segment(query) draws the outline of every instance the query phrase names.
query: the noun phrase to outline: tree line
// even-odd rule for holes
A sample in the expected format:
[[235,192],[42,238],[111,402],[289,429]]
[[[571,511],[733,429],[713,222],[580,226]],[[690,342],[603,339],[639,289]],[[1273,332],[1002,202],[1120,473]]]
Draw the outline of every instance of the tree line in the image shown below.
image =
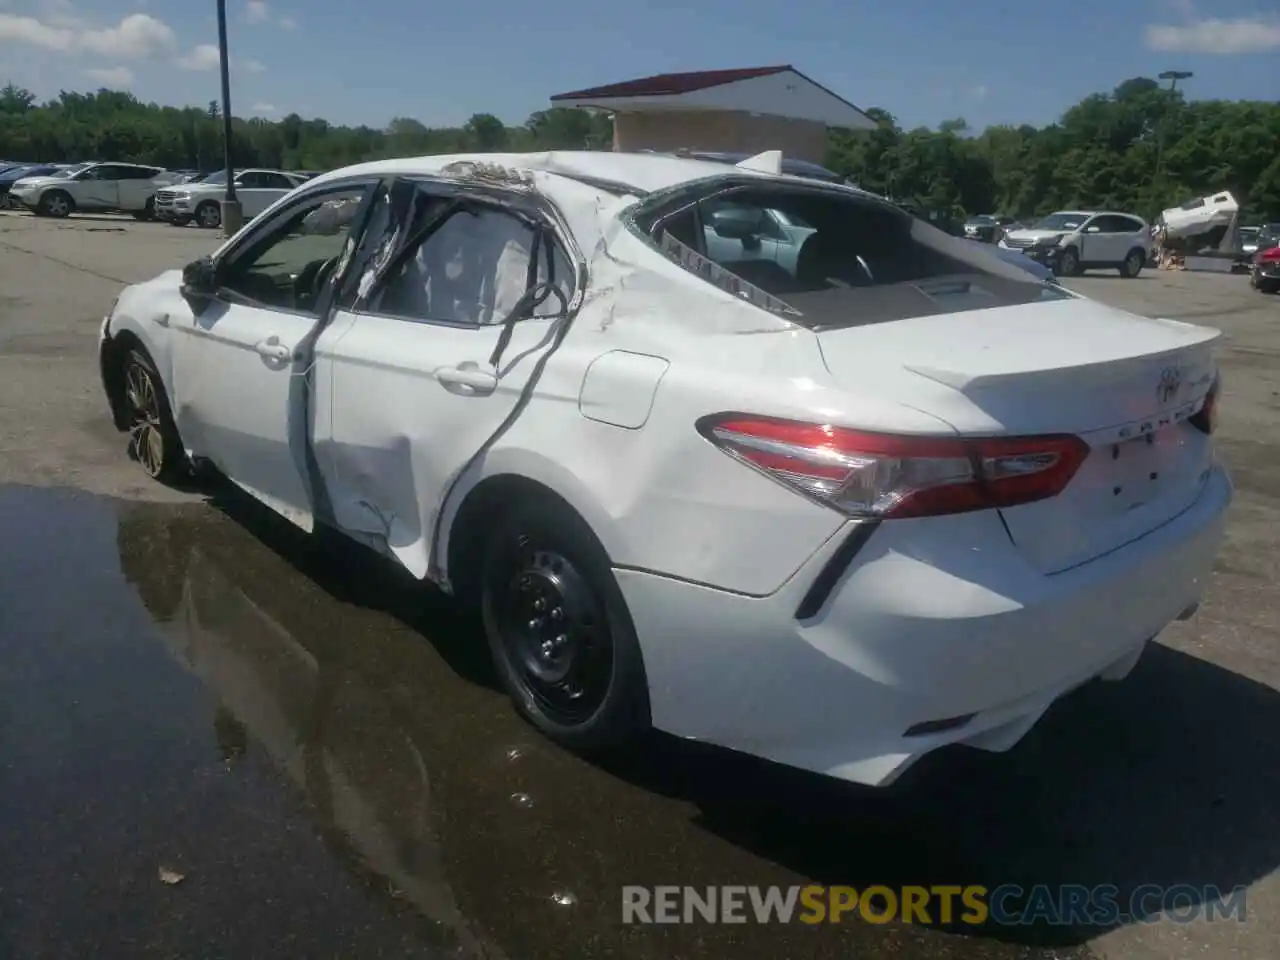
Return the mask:
[[[1280,221],[1280,103],[1259,101],[1188,101],[1149,78],[1133,78],[1109,93],[1091,94],[1050,125],[991,126],[976,135],[961,118],[933,128],[902,129],[887,110],[870,109],[880,127],[870,132],[833,131],[826,165],[869,190],[949,215],[1003,213],[1024,218],[1070,207],[1119,209],[1153,218],[1161,209],[1224,189],[1234,192],[1250,220]],[[180,108],[143,103],[129,93],[104,89],[91,93],[64,92],[43,104],[31,92],[11,84],[0,89],[0,158],[52,162],[107,159],[207,170],[222,166],[222,126],[218,105]],[[509,126],[491,114],[475,114],[460,128],[431,128],[412,118],[396,118],[384,128],[339,125],[291,114],[278,121],[234,118],[231,155],[236,165],[320,171],[370,159],[468,151],[571,149],[610,149],[613,135],[608,117],[576,109],[555,108],[533,113],[523,125]]]

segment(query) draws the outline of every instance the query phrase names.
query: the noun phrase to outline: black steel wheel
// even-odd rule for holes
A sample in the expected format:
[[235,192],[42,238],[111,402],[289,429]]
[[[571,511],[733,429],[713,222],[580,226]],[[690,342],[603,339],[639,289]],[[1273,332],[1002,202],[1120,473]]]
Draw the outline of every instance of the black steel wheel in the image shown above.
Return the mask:
[[606,554],[583,520],[559,504],[537,500],[511,509],[496,523],[486,541],[479,586],[483,625],[499,676],[519,711],[544,734],[574,750],[592,752],[618,746],[649,725],[648,692],[639,646],[625,602],[614,578]]
[[127,412],[130,438],[129,453],[151,478],[165,483],[176,481],[189,472],[182,444],[172,418],[162,380],[150,359],[143,350],[133,349],[126,354],[122,373],[123,397]]

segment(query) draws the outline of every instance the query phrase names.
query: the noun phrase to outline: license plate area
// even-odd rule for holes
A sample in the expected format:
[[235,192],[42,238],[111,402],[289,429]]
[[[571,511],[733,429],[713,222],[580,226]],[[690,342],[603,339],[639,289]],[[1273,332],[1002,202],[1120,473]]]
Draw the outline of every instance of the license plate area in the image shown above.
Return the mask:
[[1194,455],[1182,438],[1183,424],[1172,424],[1158,430],[1112,444],[1097,452],[1109,460],[1108,468],[1103,473],[1110,486],[1111,512],[1122,513],[1138,508],[1160,497],[1172,487],[1179,485],[1194,466]]

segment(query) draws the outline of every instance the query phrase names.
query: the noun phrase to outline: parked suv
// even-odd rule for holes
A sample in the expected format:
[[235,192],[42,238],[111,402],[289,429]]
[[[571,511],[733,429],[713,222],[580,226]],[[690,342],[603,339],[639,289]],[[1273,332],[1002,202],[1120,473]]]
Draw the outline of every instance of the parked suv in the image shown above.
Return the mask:
[[1002,246],[1020,251],[1052,268],[1059,276],[1074,276],[1088,269],[1109,268],[1118,270],[1123,277],[1135,278],[1149,259],[1152,244],[1148,223],[1134,215],[1105,211],[1061,211],[1049,215],[1032,227],[1009,231],[1001,241]]
[[138,219],[150,219],[154,212],[154,197],[157,187],[151,180],[165,171],[160,167],[123,163],[92,163],[79,168],[45,176],[24,177],[15,182],[10,189],[10,198],[40,215],[62,218],[76,211],[119,211],[131,213]]
[[[179,226],[184,226],[194,220],[200,227],[215,229],[221,226],[221,204],[226,192],[226,171],[217,171],[201,180],[168,187],[159,191],[156,201],[157,216]],[[240,201],[246,221],[256,216],[277,200],[305,182],[303,177],[277,170],[261,169],[247,169],[236,173],[235,180],[236,198]]]

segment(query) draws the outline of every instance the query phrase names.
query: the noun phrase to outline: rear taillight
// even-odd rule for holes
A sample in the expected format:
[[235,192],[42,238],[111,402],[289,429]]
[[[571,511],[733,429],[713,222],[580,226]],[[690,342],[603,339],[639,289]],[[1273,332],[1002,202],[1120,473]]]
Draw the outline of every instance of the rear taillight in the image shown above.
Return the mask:
[[1257,263],[1269,263],[1280,262],[1280,247],[1274,247],[1269,249],[1256,253],[1255,257]]
[[897,435],[864,432],[840,427],[736,414],[721,414],[702,419],[698,431],[723,450],[798,491],[850,515],[895,518],[947,514],[1023,504],[1055,496],[1064,489],[1090,450],[1079,437],[1064,435],[971,438]]
[[1206,434],[1212,434],[1216,429],[1218,418],[1218,400],[1221,389],[1220,376],[1215,378],[1209,390],[1199,411],[1188,419],[1191,424]]

